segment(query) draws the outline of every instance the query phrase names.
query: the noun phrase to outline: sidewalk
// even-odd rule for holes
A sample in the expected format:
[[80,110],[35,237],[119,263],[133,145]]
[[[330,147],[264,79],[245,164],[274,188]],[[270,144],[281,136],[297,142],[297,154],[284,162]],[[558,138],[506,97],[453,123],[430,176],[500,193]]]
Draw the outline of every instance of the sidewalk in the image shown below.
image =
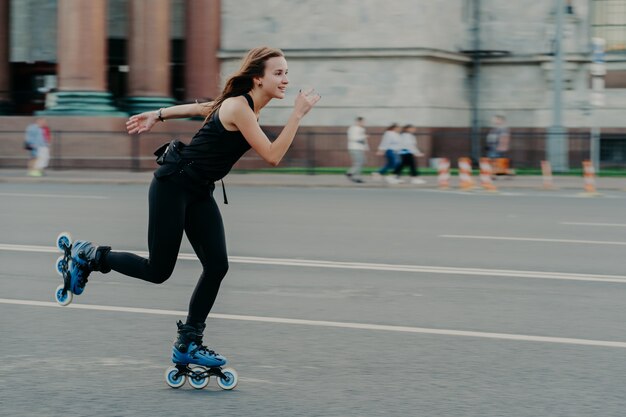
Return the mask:
[[[382,181],[366,177],[364,184],[356,184],[350,181],[343,175],[316,174],[312,175],[274,173],[230,173],[224,180],[227,186],[274,186],[297,187],[341,187],[366,188],[437,189],[437,176],[422,176],[427,182],[423,185],[412,185],[408,184],[390,185]],[[152,171],[140,172],[109,170],[49,170],[45,177],[28,177],[25,170],[17,169],[0,169],[0,183],[42,183],[113,184],[148,184],[152,178]],[[512,178],[499,178],[493,182],[499,189],[542,189],[542,178],[538,176],[517,176]],[[583,177],[571,176],[555,176],[552,181],[556,189],[566,189],[584,191]],[[601,177],[596,179],[596,187],[598,191],[606,190],[621,191],[626,191],[626,178],[616,177]],[[453,177],[450,182],[451,190],[458,189],[458,177]],[[480,190],[480,186],[476,186],[475,190]]]

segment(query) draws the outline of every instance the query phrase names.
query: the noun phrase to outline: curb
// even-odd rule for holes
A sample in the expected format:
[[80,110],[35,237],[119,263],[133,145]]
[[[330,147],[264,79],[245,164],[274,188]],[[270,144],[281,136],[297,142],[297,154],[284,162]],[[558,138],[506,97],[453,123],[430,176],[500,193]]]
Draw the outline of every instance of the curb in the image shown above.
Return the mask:
[[[226,186],[325,188],[365,188],[388,189],[439,190],[436,176],[425,176],[428,180],[427,184],[423,185],[401,184],[395,185],[370,180],[362,184],[356,184],[351,182],[342,175],[319,174],[315,175],[281,174],[273,174],[231,173],[225,179]],[[102,171],[75,171],[72,176],[57,176],[55,172],[43,177],[27,177],[21,171],[13,170],[4,175],[0,169],[0,183],[29,184],[83,184],[148,185],[152,179],[152,172]],[[584,190],[583,178],[563,177],[568,179],[560,185],[557,176],[554,189],[544,189],[541,177],[520,177],[515,179],[494,182],[499,191],[508,191],[517,189],[543,191],[576,190],[583,194]],[[596,187],[598,191],[626,191],[626,178],[606,178],[610,181],[597,181]],[[455,180],[446,191],[462,191]],[[472,190],[464,192],[473,193],[487,192],[478,186]]]

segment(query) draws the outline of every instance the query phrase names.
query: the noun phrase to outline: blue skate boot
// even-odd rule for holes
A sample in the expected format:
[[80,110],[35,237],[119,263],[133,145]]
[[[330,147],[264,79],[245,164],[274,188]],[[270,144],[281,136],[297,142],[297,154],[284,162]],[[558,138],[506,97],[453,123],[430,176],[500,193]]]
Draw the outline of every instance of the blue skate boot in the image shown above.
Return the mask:
[[172,352],[172,361],[176,364],[189,365],[189,364],[207,367],[218,367],[226,364],[226,359],[202,344],[203,332],[207,324],[201,323],[193,325],[189,324],[184,324],[180,321],[177,322],[179,336],[174,345]]
[[74,294],[78,295],[82,294],[88,281],[88,277],[92,271],[96,271],[107,273],[112,269],[104,262],[104,258],[111,248],[109,247],[96,247],[91,242],[81,241],[71,242],[71,238],[66,234],[61,234],[57,240],[57,246],[65,253],[57,261],[56,267],[58,272],[63,276],[64,284],[58,287],[55,296],[56,300],[59,304],[64,306],[70,304]]
[[207,386],[212,375],[217,377],[217,383],[222,389],[230,390],[236,387],[238,378],[236,371],[231,368],[220,368],[227,363],[225,358],[202,344],[202,337],[206,324],[202,323],[192,324],[184,324],[178,320],[178,337],[172,349],[172,362],[176,365],[167,369],[165,376],[167,384],[173,388],[178,388],[184,384],[187,377],[191,386],[197,389],[201,389]]

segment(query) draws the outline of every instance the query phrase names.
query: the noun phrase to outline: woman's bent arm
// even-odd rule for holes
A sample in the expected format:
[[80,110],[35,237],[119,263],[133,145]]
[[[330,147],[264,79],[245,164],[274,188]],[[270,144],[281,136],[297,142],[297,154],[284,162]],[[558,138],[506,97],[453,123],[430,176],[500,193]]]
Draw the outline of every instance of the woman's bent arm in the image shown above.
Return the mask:
[[277,138],[274,142],[270,142],[265,134],[261,129],[254,113],[242,100],[224,105],[228,106],[224,109],[233,122],[241,132],[254,150],[266,161],[273,166],[277,166],[283,158],[293,141],[301,120],[319,100],[320,96],[315,93],[309,91],[299,93],[296,99],[296,103],[287,123]]
[[277,138],[272,143],[261,129],[251,111],[250,113],[251,118],[243,118],[240,128],[241,132],[254,150],[267,162],[273,166],[277,166],[285,155],[292,143],[299,126],[302,117],[299,116],[293,111],[287,123]]

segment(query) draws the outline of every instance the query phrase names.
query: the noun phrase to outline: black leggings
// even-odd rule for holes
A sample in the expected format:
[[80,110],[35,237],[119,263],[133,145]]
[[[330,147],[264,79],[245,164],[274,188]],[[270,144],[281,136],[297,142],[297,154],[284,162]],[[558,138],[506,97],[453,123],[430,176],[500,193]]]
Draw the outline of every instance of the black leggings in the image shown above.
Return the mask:
[[131,253],[110,251],[105,261],[114,270],[123,274],[157,284],[165,282],[172,274],[178,256],[184,230],[203,267],[203,271],[191,298],[187,320],[197,323],[204,323],[215,301],[221,282],[228,270],[228,263],[224,229],[220,212],[212,194],[214,186],[191,187],[187,178],[184,174],[174,174],[164,178],[153,178],[149,192],[149,216],[148,237],[149,259],[143,258]]

